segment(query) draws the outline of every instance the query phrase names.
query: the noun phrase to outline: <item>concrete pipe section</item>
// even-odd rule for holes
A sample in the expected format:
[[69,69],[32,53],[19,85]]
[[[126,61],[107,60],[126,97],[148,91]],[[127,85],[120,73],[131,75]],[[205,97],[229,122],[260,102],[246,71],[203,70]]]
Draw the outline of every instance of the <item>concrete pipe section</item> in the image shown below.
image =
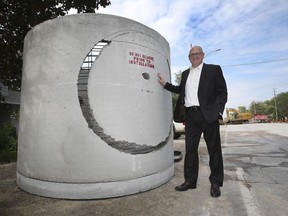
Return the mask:
[[142,192],[159,186],[169,181],[174,174],[173,133],[171,95],[157,82],[157,73],[161,72],[166,80],[170,80],[170,52],[168,42],[156,31],[135,21],[122,17],[100,14],[77,14],[63,17],[47,21],[33,28],[25,37],[20,116],[17,168],[17,184],[25,191],[42,196],[69,199],[91,199],[115,197]]

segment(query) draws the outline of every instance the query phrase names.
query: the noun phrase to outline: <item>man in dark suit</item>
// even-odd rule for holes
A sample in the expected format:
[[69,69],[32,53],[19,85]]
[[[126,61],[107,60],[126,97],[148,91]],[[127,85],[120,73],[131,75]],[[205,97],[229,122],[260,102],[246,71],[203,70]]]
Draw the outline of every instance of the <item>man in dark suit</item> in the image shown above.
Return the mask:
[[209,155],[209,164],[211,173],[209,177],[211,184],[210,192],[212,197],[219,197],[221,193],[220,189],[223,185],[223,180],[224,174],[220,135],[219,120],[222,116],[227,99],[227,89],[225,80],[220,66],[218,65],[205,64],[203,61],[205,54],[200,46],[195,46],[191,48],[188,56],[192,66],[183,72],[181,78],[180,86],[173,85],[165,81],[159,72],[158,75],[158,80],[165,89],[172,92],[180,94],[174,111],[174,120],[177,122],[185,122],[185,145],[186,151],[184,165],[184,174],[185,182],[175,188],[178,191],[185,191],[189,189],[195,189],[197,185],[199,166],[198,148],[200,139],[203,132]]

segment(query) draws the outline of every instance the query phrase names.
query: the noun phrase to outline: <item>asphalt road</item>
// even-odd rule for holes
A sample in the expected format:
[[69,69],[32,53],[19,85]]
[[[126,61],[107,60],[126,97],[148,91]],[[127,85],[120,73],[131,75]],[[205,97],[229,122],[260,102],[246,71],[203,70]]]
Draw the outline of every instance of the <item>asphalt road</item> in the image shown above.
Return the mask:
[[[282,123],[264,124],[226,125],[221,126],[221,133],[225,171],[224,185],[221,189],[222,195],[218,198],[212,198],[209,193],[210,185],[208,178],[209,172],[207,150],[202,138],[199,149],[201,162],[197,189],[184,192],[176,192],[174,188],[183,182],[183,160],[175,164],[175,175],[168,183],[152,190],[137,194],[123,197],[98,200],[65,200],[42,197],[30,194],[18,188],[15,181],[16,163],[0,165],[0,215],[19,216],[23,215],[36,216],[55,215],[53,216],[75,215],[136,216],[162,216],[171,215],[184,216],[188,215],[215,216],[258,216],[269,216],[273,215],[282,216],[288,215],[288,185],[287,181],[288,171],[288,124]],[[184,144],[184,135],[174,142],[174,149],[185,153]]]

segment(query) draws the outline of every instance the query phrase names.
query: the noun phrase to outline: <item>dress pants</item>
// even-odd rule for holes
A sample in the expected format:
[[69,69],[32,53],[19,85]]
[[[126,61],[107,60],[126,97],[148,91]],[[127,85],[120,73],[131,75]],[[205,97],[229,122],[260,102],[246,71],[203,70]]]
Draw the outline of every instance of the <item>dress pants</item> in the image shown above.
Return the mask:
[[219,121],[218,119],[214,122],[210,124],[206,121],[200,109],[195,111],[186,108],[185,140],[185,145],[186,151],[184,165],[184,176],[185,180],[194,185],[198,184],[197,183],[199,168],[199,160],[198,151],[199,143],[202,133],[203,133],[209,155],[209,166],[211,172],[209,178],[211,183],[216,184],[221,187],[223,184],[224,171],[223,170],[223,162],[219,126]]

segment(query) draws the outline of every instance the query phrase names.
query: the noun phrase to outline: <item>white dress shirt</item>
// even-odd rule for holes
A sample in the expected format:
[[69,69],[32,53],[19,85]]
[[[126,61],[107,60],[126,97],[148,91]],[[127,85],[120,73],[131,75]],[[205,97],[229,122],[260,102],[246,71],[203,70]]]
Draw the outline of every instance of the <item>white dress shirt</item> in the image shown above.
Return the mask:
[[198,67],[194,68],[191,65],[190,70],[185,87],[185,107],[195,106],[199,106],[198,91],[198,89],[200,78],[203,65],[203,63],[201,63]]

